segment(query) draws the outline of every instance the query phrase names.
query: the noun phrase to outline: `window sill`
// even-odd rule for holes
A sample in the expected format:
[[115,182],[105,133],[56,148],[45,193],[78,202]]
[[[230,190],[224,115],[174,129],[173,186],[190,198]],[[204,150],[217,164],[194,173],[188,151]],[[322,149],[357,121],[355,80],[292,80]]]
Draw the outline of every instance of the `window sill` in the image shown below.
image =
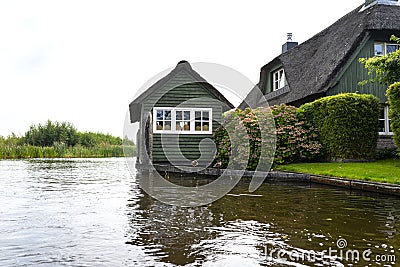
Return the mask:
[[162,131],[155,131],[152,133],[156,134],[160,134],[177,135],[212,135],[212,131],[205,132],[203,131],[189,131],[183,132],[185,131],[180,132]]
[[386,133],[384,132],[379,132],[379,136],[382,137],[393,137],[394,133],[393,135],[393,132]]
[[269,93],[264,96],[266,100],[270,100],[277,97],[287,93],[290,92],[290,89],[288,85],[285,86],[277,90],[273,91]]

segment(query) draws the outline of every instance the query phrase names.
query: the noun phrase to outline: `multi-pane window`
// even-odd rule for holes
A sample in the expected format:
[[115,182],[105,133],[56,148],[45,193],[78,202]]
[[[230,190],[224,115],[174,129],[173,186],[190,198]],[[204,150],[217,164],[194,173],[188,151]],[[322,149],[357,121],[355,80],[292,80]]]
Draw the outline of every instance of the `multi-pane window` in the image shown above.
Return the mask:
[[155,111],[155,130],[160,131],[171,131],[172,119],[172,110],[168,109],[160,109]]
[[389,108],[386,104],[385,106],[381,106],[380,112],[379,123],[379,134],[382,135],[391,135],[393,134],[392,131],[390,124],[389,113]]
[[195,111],[195,131],[204,131],[208,132],[210,128],[210,113],[208,110],[205,110],[201,111]]
[[400,49],[400,45],[399,44],[387,43],[381,42],[383,43],[375,43],[374,46],[374,52],[376,56],[383,56],[394,52],[399,49]]
[[275,91],[284,87],[285,85],[285,78],[284,69],[282,68],[274,72],[273,73],[273,91]]
[[186,134],[212,134],[212,108],[157,108],[159,107],[153,109],[153,132],[156,133]]
[[374,48],[374,53],[376,56],[380,56],[384,55],[384,43],[375,43]]
[[176,127],[176,131],[190,131],[191,127],[190,126],[190,110],[176,110],[176,121],[175,123]]

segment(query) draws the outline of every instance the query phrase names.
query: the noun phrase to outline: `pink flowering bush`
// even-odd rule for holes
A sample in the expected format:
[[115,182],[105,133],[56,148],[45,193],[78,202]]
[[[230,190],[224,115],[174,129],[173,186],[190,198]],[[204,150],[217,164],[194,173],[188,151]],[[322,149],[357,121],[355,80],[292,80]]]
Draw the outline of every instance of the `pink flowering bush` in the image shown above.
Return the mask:
[[312,126],[299,116],[296,107],[283,104],[281,105],[271,107],[272,113],[274,117],[276,128],[276,141],[275,164],[283,164],[297,162],[311,161],[319,158],[322,153],[322,146],[318,140],[318,134],[317,129]]
[[[213,138],[217,146],[217,164],[222,168],[232,167],[237,169],[256,170],[268,170],[273,160],[275,145],[275,138],[274,134],[275,130],[272,115],[270,111],[262,108],[256,109],[247,109],[243,110],[237,109],[224,114],[222,125],[216,131]],[[257,164],[260,162],[264,162],[264,164]]]
[[227,168],[232,156],[231,165],[228,167],[232,167],[235,169],[242,169],[247,166],[247,161],[249,157],[249,148],[245,145],[248,144],[248,136],[247,131],[242,122],[242,114],[241,110],[237,110],[233,111],[229,111],[223,115],[223,120],[222,125],[214,132],[213,138],[216,144],[217,148],[217,164],[222,168]]
[[[321,145],[318,141],[317,131],[309,125],[297,115],[297,108],[285,105],[281,105],[268,108],[261,108],[230,111],[224,115],[222,126],[218,128],[214,134],[214,140],[217,146],[217,164],[222,168],[228,167],[229,161],[233,167],[245,166],[247,170],[268,170],[273,160],[275,164],[283,164],[293,162],[312,160],[319,156],[321,152]],[[275,158],[274,157],[274,151],[276,147]]]

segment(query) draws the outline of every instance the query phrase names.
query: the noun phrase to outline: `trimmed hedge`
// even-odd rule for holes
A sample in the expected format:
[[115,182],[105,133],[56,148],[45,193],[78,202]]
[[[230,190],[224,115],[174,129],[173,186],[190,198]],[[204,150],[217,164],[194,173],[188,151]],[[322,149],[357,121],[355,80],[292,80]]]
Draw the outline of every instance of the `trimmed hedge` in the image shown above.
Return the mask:
[[333,96],[325,97],[303,105],[299,108],[299,112],[305,119],[309,121],[318,129],[320,139],[328,159],[333,160],[356,159],[369,159],[373,158],[375,153],[378,137],[379,101],[375,96],[371,95],[351,93],[346,93]]
[[390,85],[386,93],[388,98],[390,110],[389,108],[389,116],[391,120],[391,127],[394,134],[393,138],[398,150],[400,156],[400,82],[397,82],[391,85]]

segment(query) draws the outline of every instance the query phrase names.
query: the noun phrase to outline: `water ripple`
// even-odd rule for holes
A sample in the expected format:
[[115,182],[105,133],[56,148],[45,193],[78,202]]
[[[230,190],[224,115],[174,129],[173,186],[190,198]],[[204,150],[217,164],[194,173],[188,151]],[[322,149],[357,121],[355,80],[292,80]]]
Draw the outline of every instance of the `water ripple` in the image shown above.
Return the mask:
[[[248,184],[241,183],[225,197],[207,206],[192,208],[180,208],[163,204],[146,195],[138,186],[126,167],[124,159],[34,159],[30,160],[0,160],[0,266],[351,266],[352,262],[330,257],[322,251],[335,246],[339,238],[346,239],[349,249],[372,249],[375,254],[400,254],[400,199],[381,195],[347,191],[330,187],[300,184],[266,183],[252,195],[247,192]],[[309,255],[312,251],[321,257],[317,261],[307,258],[300,260],[290,259],[289,255]],[[352,265],[374,266],[376,262],[361,261]],[[285,258],[270,257],[271,251],[279,251]],[[384,262],[384,266],[396,266],[391,262]]]

